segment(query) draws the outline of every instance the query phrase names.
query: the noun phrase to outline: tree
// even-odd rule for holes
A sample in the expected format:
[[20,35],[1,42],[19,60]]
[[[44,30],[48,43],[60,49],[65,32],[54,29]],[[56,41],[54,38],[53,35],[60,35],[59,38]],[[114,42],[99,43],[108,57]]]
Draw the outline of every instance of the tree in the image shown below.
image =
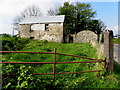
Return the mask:
[[53,9],[49,9],[48,11],[48,15],[53,16],[55,15],[55,11]]
[[100,41],[101,37],[100,39],[100,34],[102,34],[102,32],[106,30],[106,26],[104,24],[101,20],[90,20],[87,24],[87,29],[92,31],[96,33],[98,37],[98,41]]
[[65,20],[67,27],[67,28],[70,33],[74,33],[73,32],[75,29],[75,13],[74,9],[75,11],[75,6],[71,4],[70,4],[67,2],[65,2],[64,5],[59,8],[59,13],[58,11],[57,15],[65,15]]
[[24,10],[21,14],[22,17],[26,17],[37,16],[41,16],[42,14],[39,8],[40,7],[38,7],[34,5],[33,5],[31,6],[30,6]]
[[60,4],[56,4],[58,5],[55,5],[55,8],[51,8],[48,10],[47,15],[54,16],[59,12],[59,8],[62,6]]
[[67,2],[65,2],[63,6],[59,8],[59,13],[56,14],[61,15],[66,15],[66,19],[65,17],[66,23],[71,34],[72,33],[77,33],[82,30],[85,30],[86,28],[87,22],[92,18],[93,18],[96,13],[97,12],[92,11],[92,8],[90,4],[80,3],[70,4]]
[[27,7],[23,12],[22,11],[20,15],[15,17],[13,21],[13,29],[18,29],[18,25],[21,20],[26,17],[37,16],[42,16],[42,14],[39,8],[40,7],[38,7],[34,5]]
[[13,20],[13,30],[18,30],[18,26],[19,22],[24,18],[21,16],[16,16]]
[[86,24],[87,26],[88,21],[90,20],[95,16],[96,12],[91,10],[93,9],[92,8],[90,4],[82,3],[76,3],[75,7],[76,15],[76,32],[80,32],[79,31],[87,29]]
[[106,30],[106,26],[104,24],[101,20],[90,20],[87,24],[87,29],[92,31],[96,33],[98,35],[105,30]]

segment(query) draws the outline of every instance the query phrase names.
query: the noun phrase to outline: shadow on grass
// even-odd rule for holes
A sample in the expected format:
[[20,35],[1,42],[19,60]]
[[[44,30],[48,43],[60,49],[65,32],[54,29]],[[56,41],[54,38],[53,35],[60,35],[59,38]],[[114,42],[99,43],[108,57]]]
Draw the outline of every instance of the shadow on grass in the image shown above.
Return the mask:
[[120,64],[118,64],[115,60],[114,62],[114,72],[115,74],[119,74],[120,76]]

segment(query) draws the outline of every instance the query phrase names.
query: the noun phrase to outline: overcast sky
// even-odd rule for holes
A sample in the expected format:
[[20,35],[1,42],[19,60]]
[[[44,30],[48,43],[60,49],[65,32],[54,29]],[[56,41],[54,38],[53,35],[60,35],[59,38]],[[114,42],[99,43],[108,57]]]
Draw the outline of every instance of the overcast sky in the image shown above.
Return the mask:
[[[20,14],[23,10],[29,6],[34,5],[38,5],[36,6],[40,7],[40,8],[44,16],[49,8],[54,8],[55,4],[64,4],[62,3],[67,1],[74,2],[87,2],[91,3],[94,10],[96,10],[97,14],[96,18],[101,19],[109,29],[112,29],[116,34],[118,31],[118,22],[117,24],[118,20],[118,0],[0,0],[0,34],[5,33],[13,34],[12,33],[12,26],[13,20],[15,17],[16,16]],[[107,2],[104,2],[105,1]]]

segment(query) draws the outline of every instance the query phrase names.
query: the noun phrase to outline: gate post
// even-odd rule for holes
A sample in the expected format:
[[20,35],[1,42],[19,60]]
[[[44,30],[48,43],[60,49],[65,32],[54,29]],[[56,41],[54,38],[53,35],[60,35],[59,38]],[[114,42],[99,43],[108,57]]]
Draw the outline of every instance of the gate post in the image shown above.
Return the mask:
[[54,58],[53,71],[53,85],[55,81],[55,79],[56,67],[56,48],[54,48]]
[[112,73],[113,71],[113,67],[114,57],[113,59],[114,52],[113,54],[114,50],[113,47],[114,49],[113,44],[113,31],[111,30],[106,30],[104,33],[104,51],[107,63],[107,64],[106,68],[109,73]]
[[[0,90],[2,89],[2,64],[0,64]],[[2,38],[0,40],[0,51],[2,51],[2,46],[1,48],[2,44]],[[2,62],[2,52],[0,52],[0,62]],[[0,36],[1,37],[3,36]]]

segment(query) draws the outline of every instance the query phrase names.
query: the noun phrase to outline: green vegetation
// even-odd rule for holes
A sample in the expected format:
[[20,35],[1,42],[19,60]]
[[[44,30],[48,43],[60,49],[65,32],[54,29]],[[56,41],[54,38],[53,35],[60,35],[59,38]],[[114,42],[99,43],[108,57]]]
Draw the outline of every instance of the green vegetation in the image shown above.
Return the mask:
[[[7,76],[3,77],[3,88],[14,88],[18,89],[29,88],[37,88],[41,89],[46,88],[120,88],[120,77],[119,73],[120,67],[115,62],[115,69],[114,73],[110,74],[106,73],[106,72],[103,67],[103,63],[98,64],[94,63],[85,63],[87,64],[82,63],[76,64],[57,64],[57,72],[77,72],[81,71],[98,70],[103,70],[103,72],[100,72],[100,77],[97,77],[98,73],[98,72],[85,73],[75,74],[66,74],[56,75],[56,79],[54,85],[52,82],[52,75],[32,75],[32,73],[48,73],[52,72],[52,69],[53,65],[51,64],[43,64],[35,65],[29,64],[25,65],[21,64],[3,64],[2,66],[3,70],[3,74],[17,74],[17,76]],[[57,52],[69,54],[82,56],[92,58],[97,58],[96,52],[96,48],[93,48],[91,44],[89,43],[83,44],[85,43],[76,43],[60,44],[52,42],[43,41],[31,40],[27,40],[30,42],[18,45],[18,48],[21,47],[20,51],[24,51],[41,52],[53,52],[55,47],[56,49],[57,47]],[[9,62],[7,61],[14,62],[12,61],[19,62],[53,62],[53,55],[47,54],[34,54],[12,53],[6,54],[8,53],[4,54],[3,53],[2,58],[3,62]],[[88,61],[88,60],[75,57],[65,56],[61,55],[57,55],[57,61],[61,62],[78,61]],[[18,38],[16,39],[17,41],[16,42],[20,39],[22,43],[22,39]],[[14,37],[9,37],[10,40],[10,38],[12,39]],[[7,44],[8,46],[9,48],[9,44]],[[4,42],[5,38],[3,41]]]
[[77,33],[82,30],[86,30],[85,26],[86,27],[87,26],[87,22],[93,17],[95,17],[93,16],[97,13],[93,11],[91,5],[90,4],[82,3],[78,3],[70,4],[69,2],[65,2],[64,5],[59,8],[59,12],[56,14],[61,15],[66,15],[65,21],[66,19],[66,24],[70,33]]
[[120,44],[120,38],[114,38],[113,41],[115,44]]
[[3,40],[1,41],[2,43],[2,51],[17,51],[22,49],[25,45],[25,44],[29,43],[29,39],[26,39],[18,38],[15,36],[13,36],[13,37],[7,34],[3,34],[1,38],[0,36],[0,40]]
[[[106,27],[102,21],[101,20],[93,19],[95,17],[96,13],[93,9],[91,4],[87,3],[82,3],[78,2],[74,3],[65,2],[64,5],[58,8],[58,12],[57,15],[64,15],[66,16],[65,19],[68,31],[71,33],[77,33],[83,30],[90,30],[94,32],[98,35],[103,31],[107,28]],[[51,12],[53,11],[48,11]]]

